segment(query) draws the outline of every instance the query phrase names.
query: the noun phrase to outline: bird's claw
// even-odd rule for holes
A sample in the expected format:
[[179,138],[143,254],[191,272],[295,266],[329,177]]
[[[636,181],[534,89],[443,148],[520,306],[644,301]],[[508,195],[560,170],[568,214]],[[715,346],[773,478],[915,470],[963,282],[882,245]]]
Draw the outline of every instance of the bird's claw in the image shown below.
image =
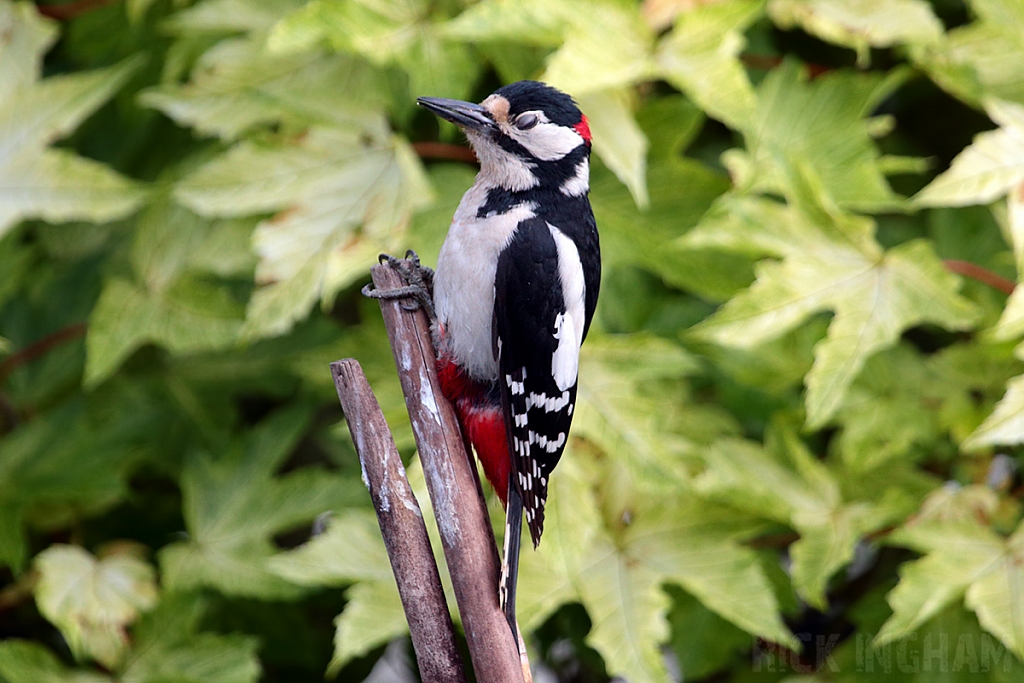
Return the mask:
[[423,307],[431,322],[436,318],[432,298],[434,270],[422,265],[418,256],[413,250],[407,250],[404,260],[387,254],[380,254],[378,259],[381,264],[386,264],[397,271],[407,285],[389,290],[376,290],[369,283],[361,291],[367,298],[397,300],[404,310],[413,311]]

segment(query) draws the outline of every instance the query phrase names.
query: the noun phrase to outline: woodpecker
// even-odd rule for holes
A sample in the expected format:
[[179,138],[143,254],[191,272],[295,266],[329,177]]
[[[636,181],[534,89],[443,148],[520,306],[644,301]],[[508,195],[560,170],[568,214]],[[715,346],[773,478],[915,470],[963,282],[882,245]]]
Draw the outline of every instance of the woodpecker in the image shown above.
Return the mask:
[[591,138],[588,121],[568,95],[537,81],[520,81],[498,89],[480,104],[448,99],[423,97],[417,103],[463,129],[480,162],[480,171],[459,204],[442,247],[433,280],[434,334],[442,392],[453,403],[466,439],[471,443],[487,477],[506,507],[504,550],[499,597],[515,637],[515,595],[522,519],[524,512],[535,548],[542,535],[549,477],[566,446],[576,398],[580,347],[589,330],[598,297],[601,267],[598,232],[588,197]]

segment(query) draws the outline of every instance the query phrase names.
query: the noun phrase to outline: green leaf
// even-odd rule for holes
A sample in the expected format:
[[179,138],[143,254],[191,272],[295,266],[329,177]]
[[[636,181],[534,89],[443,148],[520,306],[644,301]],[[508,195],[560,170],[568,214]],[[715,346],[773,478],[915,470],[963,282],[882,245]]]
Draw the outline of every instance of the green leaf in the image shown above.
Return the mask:
[[1024,59],[1024,15],[1017,0],[973,0],[969,3],[978,18],[974,22],[951,30],[941,42],[912,47],[910,54],[914,62],[923,67],[938,84],[956,96],[974,105],[981,104],[984,98],[997,98],[1024,103],[1024,78],[1016,65]]
[[1012,379],[1008,382],[1005,396],[996,406],[994,412],[963,442],[963,448],[971,451],[994,445],[1014,445],[1024,442],[1024,375]]
[[[794,640],[779,617],[776,599],[754,553],[734,542],[738,534],[730,533],[727,525],[736,521],[716,519],[715,513],[702,520],[697,510],[707,508],[707,504],[694,496],[683,500],[675,511],[660,505],[659,511],[647,510],[647,515],[640,514],[626,535],[630,542],[630,559],[644,558],[643,563],[661,573],[665,579],[676,582],[697,598],[707,607],[747,632],[784,645],[792,645]],[[744,586],[743,592],[736,592],[735,586]]]
[[905,344],[875,355],[866,362],[864,370],[850,388],[846,403],[837,411],[836,420],[844,426],[835,447],[851,470],[860,471],[883,466],[889,461],[933,444],[940,435],[939,416],[934,406],[960,388],[952,383],[939,381],[929,370],[920,354]]
[[115,279],[108,282],[91,318],[87,340],[88,358],[85,381],[87,385],[95,385],[108,378],[133,351],[146,343],[157,343],[177,355],[227,348],[234,343],[242,324],[242,311],[240,306],[231,300],[224,289],[202,280],[183,278],[171,290],[161,294],[152,294],[125,280]]
[[56,33],[26,5],[13,5],[5,1],[0,8],[0,24],[6,37],[0,55],[5,75],[0,77],[0,237],[22,218],[40,218],[53,222],[76,220],[104,221],[119,218],[133,211],[144,197],[143,191],[134,183],[118,175],[97,162],[77,156],[69,151],[48,148],[50,144],[71,134],[79,124],[113,95],[141,65],[135,58],[104,70],[58,76],[39,81],[42,56],[53,42]]
[[[764,261],[757,266],[757,281],[693,330],[697,336],[730,346],[749,348],[783,334],[822,309],[836,312],[827,336],[815,349],[815,362],[807,378],[807,424],[814,429],[826,423],[844,403],[849,387],[871,354],[895,344],[903,330],[928,321],[952,329],[967,329],[973,322],[977,313],[970,303],[956,295],[957,278],[945,270],[925,241],[907,242],[883,254],[871,237],[874,225],[866,219],[825,211],[814,217],[792,208],[783,208],[765,200],[725,198],[722,204],[742,212],[738,221],[728,212],[721,221],[713,213],[711,221],[687,236],[687,242],[699,245],[714,244],[749,251],[752,247],[783,254],[783,261]],[[756,224],[759,235],[746,231]]]
[[[204,220],[163,197],[149,206],[138,218],[131,257],[135,281],[115,277],[107,282],[91,315],[87,343],[86,386],[94,386],[109,377],[134,350],[147,343],[160,344],[176,355],[229,348],[235,342],[242,324],[243,310],[224,287],[196,272],[189,272],[189,265],[203,266],[204,255],[211,256],[219,236],[238,228],[229,221],[215,222]],[[225,255],[211,269],[231,273],[232,261],[239,263],[239,255]],[[246,240],[251,227],[242,225]],[[241,264],[248,261],[243,250]]]
[[807,82],[803,69],[793,62],[788,61],[767,75],[758,89],[756,115],[741,128],[748,151],[729,150],[723,158],[740,188],[761,192],[789,194],[794,183],[792,166],[807,163],[820,180],[819,192],[841,207],[872,211],[899,208],[899,199],[890,189],[883,175],[880,154],[872,142],[870,121],[863,118],[908,77],[908,72],[896,69],[883,76],[836,71]]
[[523,2],[504,0],[486,0],[469,8],[443,28],[446,35],[466,41],[509,41],[541,46],[561,46],[548,57],[547,69],[540,79],[577,97],[632,85],[651,76],[654,72],[650,54],[653,43],[652,32],[634,6],[612,0],[585,2],[578,0],[530,0]]
[[674,491],[668,499],[646,486],[647,477],[630,476],[621,450],[605,451],[617,454],[614,461],[585,447],[573,446],[551,481],[545,537],[537,553],[524,553],[520,585],[521,617],[528,626],[540,623],[560,603],[576,600],[585,606],[593,626],[586,641],[601,653],[609,672],[639,683],[666,679],[660,647],[669,634],[666,618],[670,603],[663,584],[676,582],[713,611],[747,631],[778,643],[796,644],[778,617],[777,604],[753,552],[739,545],[738,539],[751,533],[751,525],[697,498],[674,482],[665,489]]
[[206,0],[174,14],[163,22],[164,28],[171,33],[180,34],[226,34],[242,32],[267,33],[286,12],[293,10],[304,4],[303,0]]
[[267,53],[263,39],[253,37],[221,41],[202,55],[193,71],[191,80],[184,85],[166,84],[143,92],[140,97],[141,103],[160,110],[180,124],[193,127],[198,133],[233,140],[255,127],[283,121],[299,125],[306,124],[371,127],[377,124],[385,102],[384,83],[379,72],[358,59],[340,56],[328,56],[315,52],[280,55]]
[[370,510],[348,510],[334,518],[326,530],[298,548],[275,556],[268,561],[268,567],[274,573],[296,584],[309,586],[344,585],[360,581],[375,581],[386,582],[392,578],[392,571],[375,514]]
[[151,609],[158,599],[154,568],[138,556],[138,549],[132,546],[121,546],[99,559],[80,547],[68,545],[53,545],[38,555],[34,562],[40,578],[33,591],[41,613],[61,631],[73,653],[78,659],[92,658],[109,668],[116,666],[122,659],[128,646],[127,627],[134,623],[141,612]]
[[932,11],[930,4],[922,0],[771,0],[768,5],[768,12],[774,22],[785,30],[799,26],[808,32],[825,40],[850,47],[856,51],[859,65],[868,65],[870,47],[883,48],[902,43],[933,44],[943,38],[943,26]]
[[[695,225],[715,199],[729,187],[727,179],[697,161],[683,157],[680,150],[701,123],[694,108],[681,97],[677,96],[643,108],[637,114],[644,124],[643,133],[650,141],[650,162],[646,171],[650,205],[642,212],[633,197],[601,166],[593,168],[590,199],[601,233],[603,266],[608,269],[621,265],[638,265],[657,275],[673,286],[688,289],[713,298],[724,298],[749,282],[730,255],[699,253],[677,247],[673,241]],[[716,261],[715,256],[727,257]]]
[[117,425],[91,420],[80,402],[74,402],[36,418],[5,437],[0,448],[0,508],[4,512],[0,526],[0,563],[20,570],[25,558],[22,512],[42,506],[56,511],[66,506],[74,510],[74,517],[106,508],[125,494],[124,478],[126,466],[135,456],[117,427],[126,427],[127,420]]
[[9,683],[41,683],[45,681],[49,683],[111,683],[111,678],[97,673],[71,669],[62,664],[54,654],[41,645],[25,640],[8,639],[0,643],[0,678]]
[[566,2],[566,8],[573,7],[572,20],[566,28],[562,47],[551,55],[542,80],[575,96],[627,86],[650,77],[654,71],[650,54],[653,46],[653,34],[634,7],[612,1],[600,0],[587,3]]
[[335,650],[327,671],[328,675],[333,675],[351,659],[364,655],[374,648],[390,640],[408,633],[408,623],[394,580],[359,583],[348,592],[345,610],[336,618]]
[[559,46],[576,8],[569,2],[542,0],[484,0],[472,5],[444,26],[444,33],[453,38],[471,42],[500,41],[520,42],[538,46]]
[[731,425],[711,414],[685,414],[669,381],[694,373],[697,365],[687,353],[672,343],[645,335],[589,339],[581,352],[579,386],[573,424],[573,435],[585,438],[610,453],[617,453],[624,465],[637,471],[660,472],[666,476],[685,477],[681,456],[691,453],[696,443],[711,439],[721,431],[727,431]]
[[28,3],[3,2],[0,6],[0,24],[6,37],[0,45],[0,62],[5,65],[0,77],[0,101],[6,100],[18,90],[32,85],[40,75],[43,56],[56,40],[58,31],[55,23],[45,19]]
[[593,137],[594,150],[608,167],[629,190],[638,208],[647,208],[649,202],[646,175],[648,140],[634,119],[629,102],[629,92],[620,90],[594,93],[579,98],[579,106],[586,112]]
[[149,683],[153,681],[180,681],[184,683],[254,683],[260,678],[261,668],[256,654],[258,642],[254,637],[235,634],[227,635],[198,631],[199,623],[206,605],[193,594],[164,595],[159,605],[140,620],[135,630],[136,644],[129,656],[118,679],[119,683]]
[[660,42],[656,58],[659,70],[663,77],[682,91],[712,117],[720,120],[734,128],[743,128],[753,119],[756,101],[754,92],[745,70],[738,57],[744,46],[743,31],[761,15],[763,2],[747,0],[734,0],[730,2],[709,4],[679,15],[672,31]]
[[128,16],[130,23],[136,24],[144,19],[150,8],[153,4],[155,0],[127,0],[125,6],[126,12]]
[[1003,539],[973,519],[960,522],[940,524],[931,522],[905,526],[890,538],[891,542],[907,546],[927,554],[924,558],[905,565],[901,571],[901,581],[888,597],[893,613],[876,638],[876,644],[880,645],[905,635],[927,621],[948,605],[964,597],[966,606],[976,612],[982,627],[994,634],[1019,657],[1024,656],[1024,624],[1020,621],[1024,610],[1024,597],[1018,587],[1024,579],[1024,527],[1020,527],[1009,539]]
[[302,594],[301,588],[271,572],[268,561],[274,554],[273,535],[302,524],[344,502],[345,488],[339,477],[314,468],[303,468],[280,477],[273,476],[308,426],[309,412],[300,408],[275,413],[250,434],[244,445],[238,444],[219,457],[199,453],[188,459],[181,477],[184,505],[183,509],[189,540],[166,546],[158,553],[165,584],[169,590],[186,590],[203,586],[213,587],[228,595],[257,597],[265,599],[292,599]]
[[731,660],[750,647],[750,636],[706,608],[692,596],[675,587],[670,587],[667,591],[674,601],[668,617],[672,634],[671,644],[687,680],[699,680],[727,667]]
[[920,206],[959,206],[988,203],[1002,196],[1012,189],[1024,183],[1024,105],[998,100],[986,101],[986,111],[1002,127],[996,130],[984,132],[976,136],[972,144],[957,156],[949,169],[937,177],[913,199]]
[[818,609],[826,609],[825,589],[829,578],[852,559],[855,544],[866,534],[890,522],[891,511],[884,505],[874,506],[865,502],[844,500],[836,477],[812,456],[790,431],[777,428],[773,435],[790,463],[784,463],[764,450],[746,442],[721,440],[705,451],[707,469],[695,482],[696,489],[705,495],[760,517],[789,525],[800,533],[800,538],[791,548],[793,586],[802,597]]
[[329,303],[337,292],[365,274],[376,252],[393,251],[414,210],[428,202],[429,192],[421,166],[405,142],[384,133],[368,143],[358,132],[316,127],[297,139],[279,139],[268,144],[240,143],[179,183],[175,196],[188,207],[204,216],[238,216],[282,210],[277,216],[259,223],[253,240],[260,259],[255,277],[262,286],[251,299],[242,336],[247,338],[282,334],[306,314],[317,299]]
[[411,93],[465,99],[478,76],[481,65],[467,44],[449,38],[429,16],[430,4],[423,2],[399,2],[387,4],[341,0],[315,0],[281,20],[272,31],[269,40],[270,49],[277,52],[292,52],[306,50],[315,45],[325,43],[336,50],[358,55],[379,66],[400,66],[409,76]]

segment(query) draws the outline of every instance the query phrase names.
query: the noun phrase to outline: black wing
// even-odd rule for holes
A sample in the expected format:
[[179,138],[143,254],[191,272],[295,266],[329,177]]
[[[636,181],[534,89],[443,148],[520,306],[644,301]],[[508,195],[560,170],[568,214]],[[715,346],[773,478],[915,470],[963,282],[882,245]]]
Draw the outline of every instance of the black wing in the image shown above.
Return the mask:
[[559,269],[557,245],[545,220],[534,218],[520,224],[508,248],[504,250],[497,266],[495,292],[494,335],[500,371],[499,381],[506,423],[509,427],[509,450],[512,461],[511,484],[519,491],[534,545],[538,544],[543,528],[548,479],[566,445],[576,397],[576,382],[566,390],[559,389],[552,374],[552,359],[557,347],[556,318],[566,312]]

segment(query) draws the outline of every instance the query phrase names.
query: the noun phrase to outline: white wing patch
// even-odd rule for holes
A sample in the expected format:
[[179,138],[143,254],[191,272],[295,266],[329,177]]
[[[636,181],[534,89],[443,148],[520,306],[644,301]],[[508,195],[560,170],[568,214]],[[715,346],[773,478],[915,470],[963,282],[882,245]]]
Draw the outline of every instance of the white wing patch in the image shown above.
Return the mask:
[[547,224],[558,250],[559,273],[566,310],[556,316],[554,336],[558,341],[558,345],[552,357],[552,375],[559,390],[565,391],[575,384],[577,379],[579,354],[585,322],[585,284],[582,264],[576,247],[572,240],[554,226]]

